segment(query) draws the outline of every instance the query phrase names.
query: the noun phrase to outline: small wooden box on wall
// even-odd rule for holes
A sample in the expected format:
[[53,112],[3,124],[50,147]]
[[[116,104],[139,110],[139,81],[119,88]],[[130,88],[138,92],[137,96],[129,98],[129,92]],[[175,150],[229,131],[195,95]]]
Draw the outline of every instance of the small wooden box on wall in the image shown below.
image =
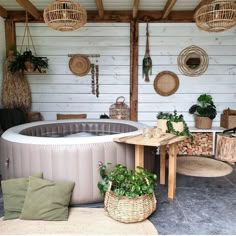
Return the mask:
[[228,129],[236,127],[236,110],[232,110],[228,108],[229,109],[224,110],[223,113],[222,115],[221,113],[220,126]]

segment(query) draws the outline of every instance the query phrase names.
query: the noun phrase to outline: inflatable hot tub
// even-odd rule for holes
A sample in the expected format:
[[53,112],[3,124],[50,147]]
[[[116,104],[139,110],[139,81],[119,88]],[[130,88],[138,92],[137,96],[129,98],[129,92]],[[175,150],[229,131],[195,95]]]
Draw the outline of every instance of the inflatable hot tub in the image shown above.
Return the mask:
[[120,163],[125,165],[129,168],[134,168],[134,146],[130,145],[113,142],[114,137],[139,133],[146,126],[140,123],[123,120],[101,119],[97,120],[81,119],[75,120],[45,121],[29,123],[13,127],[3,133],[1,139],[1,172],[3,179],[22,177],[31,175],[38,172],[43,172],[44,178],[57,181],[64,180],[70,180],[75,182],[75,186],[72,197],[71,204],[75,204],[97,202],[101,201],[102,197],[97,187],[97,183],[100,179],[98,162],[106,163],[110,162],[114,164]]

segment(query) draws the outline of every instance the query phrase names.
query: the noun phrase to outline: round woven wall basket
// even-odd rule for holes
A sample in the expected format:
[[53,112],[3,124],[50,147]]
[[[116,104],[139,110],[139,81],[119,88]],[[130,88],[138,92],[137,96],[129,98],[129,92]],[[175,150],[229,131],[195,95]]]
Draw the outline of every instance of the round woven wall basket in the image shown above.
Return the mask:
[[170,71],[163,71],[159,73],[158,73],[154,81],[154,84],[153,84],[155,91],[159,94],[163,96],[167,96],[171,95],[176,92],[179,86],[179,81],[178,76],[174,73]]
[[[193,45],[182,50],[179,55],[177,60],[178,64],[178,67],[181,73],[182,73],[185,75],[195,77],[193,76],[198,76],[202,74],[207,70],[208,66],[208,57],[207,53],[201,48]],[[190,58],[196,58],[199,60],[199,64],[195,67],[191,67],[195,65],[188,65],[187,63]]]
[[78,76],[83,76],[88,74],[90,70],[91,65],[90,61],[87,56],[75,55],[77,56],[72,56],[72,57],[69,62],[69,67],[72,73]]

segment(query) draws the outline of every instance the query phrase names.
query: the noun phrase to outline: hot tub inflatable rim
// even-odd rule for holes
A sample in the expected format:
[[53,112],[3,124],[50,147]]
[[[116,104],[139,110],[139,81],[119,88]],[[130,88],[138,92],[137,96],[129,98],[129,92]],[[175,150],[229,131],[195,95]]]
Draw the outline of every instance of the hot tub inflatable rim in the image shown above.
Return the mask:
[[[145,124],[138,122],[128,120],[108,119],[69,119],[71,120],[66,120],[44,121],[40,121],[28,123],[12,127],[4,132],[1,137],[2,138],[11,142],[19,143],[34,144],[48,145],[57,144],[81,144],[94,143],[109,142],[113,140],[113,138],[117,138],[121,136],[127,136],[134,135],[142,133],[143,128],[148,127]],[[66,123],[74,123],[72,122],[79,123],[93,122],[106,123],[112,123],[125,124],[133,126],[138,129],[135,131],[117,134],[100,136],[78,137],[69,137],[71,138],[63,137],[58,138],[50,137],[42,137],[28,136],[20,134],[21,131],[28,128],[37,126],[42,125]]]

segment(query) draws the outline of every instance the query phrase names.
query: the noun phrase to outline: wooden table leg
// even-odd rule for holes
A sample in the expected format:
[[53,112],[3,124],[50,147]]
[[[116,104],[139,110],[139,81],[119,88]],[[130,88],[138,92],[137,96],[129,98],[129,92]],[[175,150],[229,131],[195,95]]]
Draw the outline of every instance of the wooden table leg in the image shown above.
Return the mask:
[[160,145],[160,184],[163,184],[164,186],[165,182],[165,176],[166,160],[166,145],[162,145],[161,147]]
[[177,147],[177,143],[173,143],[169,145],[169,167],[168,184],[168,198],[174,198],[176,194],[176,165]]
[[135,168],[138,166],[144,167],[144,146],[142,145],[135,145]]

